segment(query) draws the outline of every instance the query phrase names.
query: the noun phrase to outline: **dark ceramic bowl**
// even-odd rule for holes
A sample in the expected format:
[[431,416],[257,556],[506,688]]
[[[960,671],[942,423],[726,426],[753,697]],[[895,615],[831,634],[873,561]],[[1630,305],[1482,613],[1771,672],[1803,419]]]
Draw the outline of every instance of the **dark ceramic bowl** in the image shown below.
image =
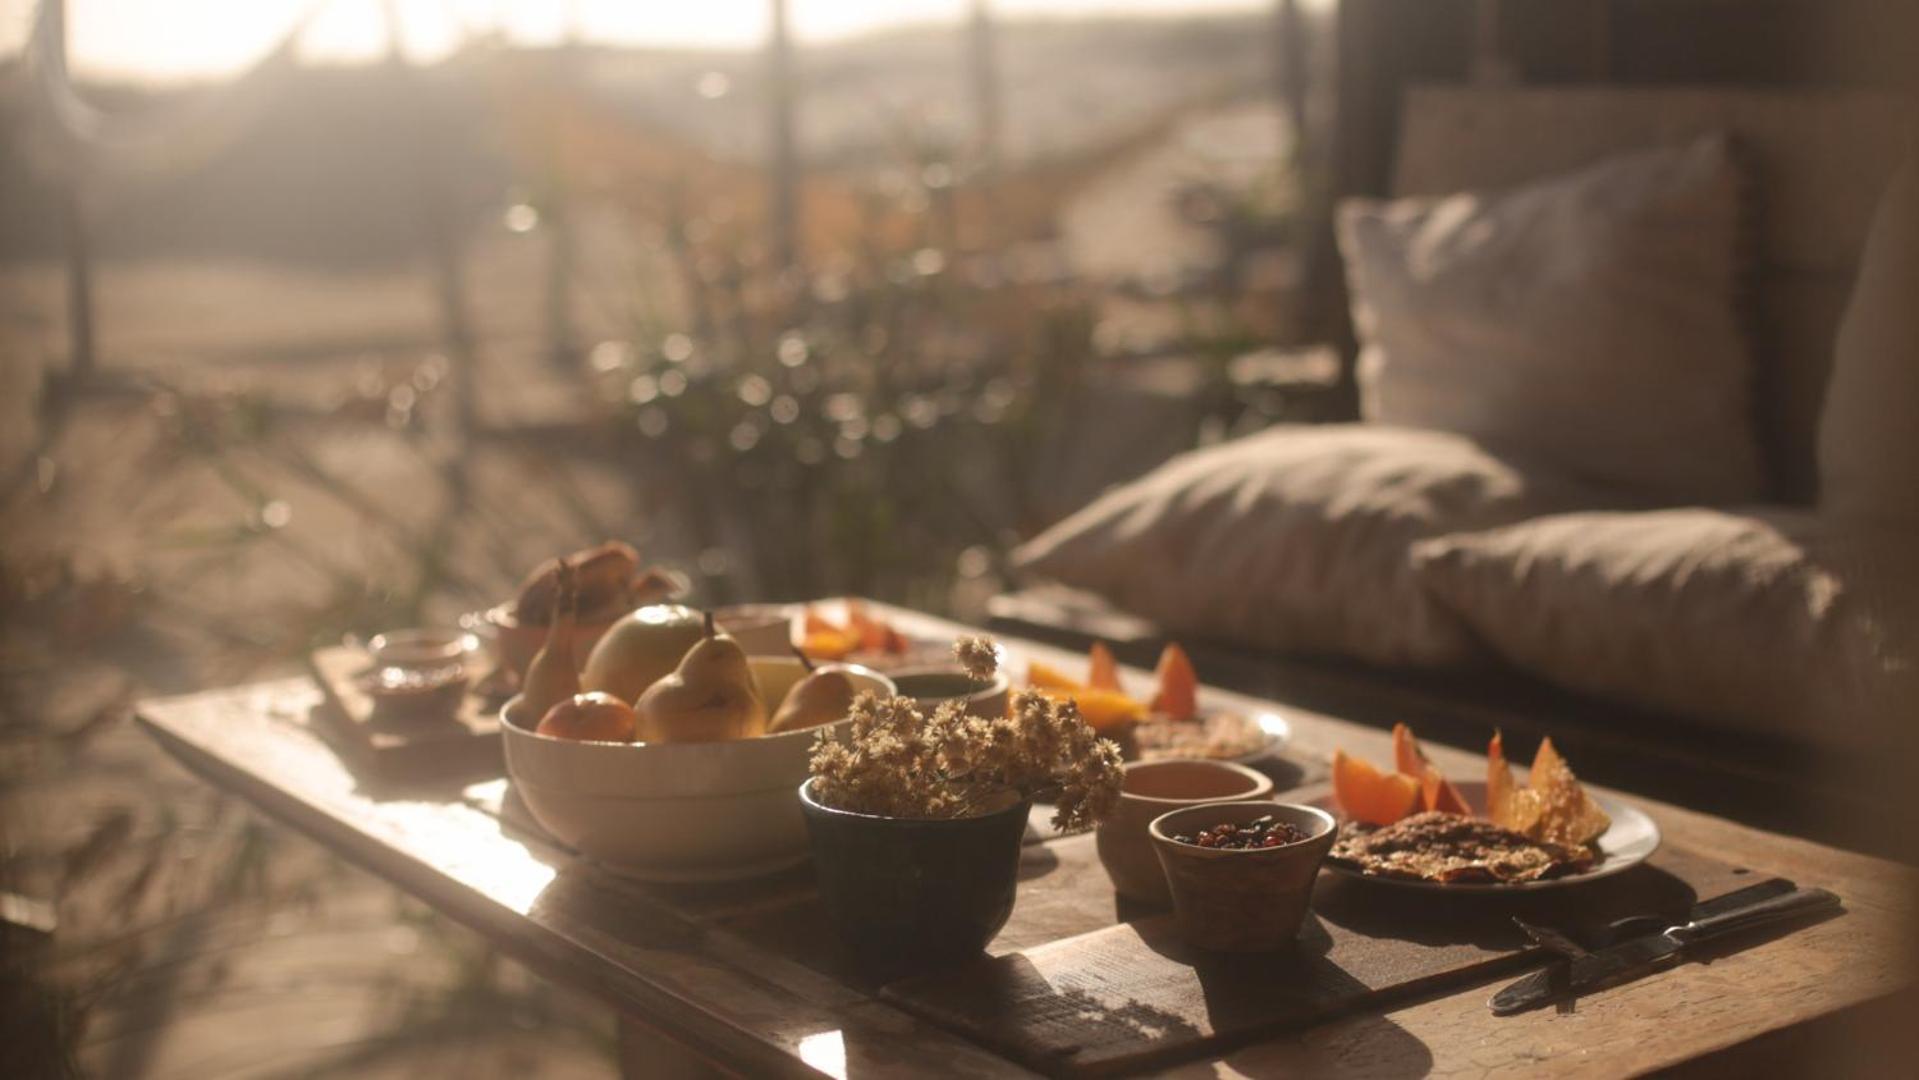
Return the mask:
[[[1287,947],[1296,939],[1308,911],[1318,871],[1338,832],[1335,821],[1327,812],[1311,806],[1262,801],[1204,805],[1172,811],[1155,818],[1149,829],[1171,892],[1177,924],[1186,940],[1195,947],[1222,952],[1269,951]],[[1247,824],[1267,814],[1305,831],[1306,839],[1272,848],[1238,849],[1205,848],[1175,840],[1175,835],[1191,835],[1221,823]]]
[[850,953],[866,973],[881,980],[955,964],[977,957],[1009,918],[1015,899],[1020,851],[1031,803],[1013,798],[1004,808],[976,817],[945,820],[891,818],[838,810],[815,801],[810,778],[799,790],[824,906]]

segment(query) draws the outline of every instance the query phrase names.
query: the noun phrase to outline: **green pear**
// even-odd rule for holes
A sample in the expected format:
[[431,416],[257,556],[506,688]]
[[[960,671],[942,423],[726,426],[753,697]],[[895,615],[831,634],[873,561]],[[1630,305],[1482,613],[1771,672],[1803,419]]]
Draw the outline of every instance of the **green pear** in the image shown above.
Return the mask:
[[767,735],[811,728],[833,723],[846,718],[856,693],[853,682],[844,671],[834,669],[818,670],[803,652],[794,650],[808,672],[787,694],[784,700],[767,725]]
[[705,635],[688,650],[675,671],[654,683],[640,697],[636,707],[640,741],[650,743],[720,741],[754,737],[764,733],[767,717],[744,651],[731,637],[716,632],[710,614],[706,615]]
[[703,636],[703,622],[699,613],[683,605],[645,605],[625,616],[608,629],[589,654],[580,681],[585,690],[607,693],[634,704],[651,685],[673,672],[689,649]]
[[581,680],[574,653],[576,595],[571,571],[562,562],[559,577],[559,597],[555,614],[549,623],[546,639],[529,663],[522,687],[522,708],[526,715],[536,719],[542,717],[555,705],[582,692]]

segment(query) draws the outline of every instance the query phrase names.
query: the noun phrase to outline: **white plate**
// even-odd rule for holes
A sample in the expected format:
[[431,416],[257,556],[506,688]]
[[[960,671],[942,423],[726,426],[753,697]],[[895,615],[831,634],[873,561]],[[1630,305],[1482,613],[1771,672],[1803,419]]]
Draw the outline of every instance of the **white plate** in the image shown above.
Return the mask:
[[[1545,880],[1513,883],[1446,883],[1366,874],[1327,860],[1325,869],[1340,876],[1388,886],[1452,893],[1505,893],[1556,888],[1582,884],[1617,874],[1645,861],[1660,846],[1661,834],[1653,820],[1636,806],[1596,792],[1588,792],[1611,820],[1611,826],[1598,838],[1599,859],[1588,871]],[[1485,782],[1454,781],[1454,785],[1476,813],[1483,815],[1486,802]],[[1340,816],[1335,799],[1330,793],[1309,803]]]
[[[1259,712],[1251,715],[1252,720],[1265,736],[1265,741],[1255,749],[1241,754],[1207,759],[1229,761],[1241,764],[1253,764],[1275,756],[1290,739],[1290,725],[1283,716],[1272,712]],[[1223,713],[1232,710],[1219,710]]]

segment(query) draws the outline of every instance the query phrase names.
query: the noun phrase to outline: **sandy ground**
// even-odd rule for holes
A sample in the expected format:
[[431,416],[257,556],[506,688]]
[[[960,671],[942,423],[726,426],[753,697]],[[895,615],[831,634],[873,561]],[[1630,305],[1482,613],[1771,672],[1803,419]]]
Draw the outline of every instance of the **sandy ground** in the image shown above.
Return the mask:
[[[602,1005],[561,992],[497,957],[477,938],[186,774],[125,720],[130,699],[288,671],[301,650],[355,618],[425,593],[428,616],[444,616],[498,592],[547,551],[591,536],[647,531],[621,478],[516,448],[477,455],[471,504],[458,507],[443,484],[445,393],[414,383],[435,350],[431,294],[417,271],[332,275],[229,262],[104,265],[100,276],[103,354],[110,370],[161,378],[181,394],[87,397],[56,417],[37,408],[42,371],[62,356],[58,276],[49,267],[10,268],[0,303],[3,394],[5,616],[0,731],[0,880],[7,890],[54,904],[60,924],[50,940],[9,950],[9,989],[36,1003],[0,1024],[22,1076],[57,1068],[63,1053],[85,1074],[107,1076],[587,1076],[613,1073],[613,1019]],[[565,409],[578,392],[527,350],[542,315],[532,302],[538,251],[524,243],[487,263],[473,285],[487,340],[487,408],[500,415]],[[420,404],[408,425],[389,425],[393,390],[411,385]],[[262,395],[291,408],[260,427]],[[429,577],[423,550],[445,556]]]

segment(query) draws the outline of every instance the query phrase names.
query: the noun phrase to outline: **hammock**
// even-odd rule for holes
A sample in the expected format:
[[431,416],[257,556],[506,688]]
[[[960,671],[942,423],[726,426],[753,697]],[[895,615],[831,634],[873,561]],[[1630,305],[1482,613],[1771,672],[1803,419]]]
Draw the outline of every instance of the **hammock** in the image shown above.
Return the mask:
[[193,173],[244,137],[274,101],[291,87],[297,66],[296,43],[326,2],[316,0],[263,59],[228,82],[207,89],[163,111],[121,116],[92,106],[74,90],[49,4],[41,3],[24,55],[30,111],[36,122],[35,165],[52,176],[70,180],[83,171],[90,185],[110,189],[120,182],[162,180]]

